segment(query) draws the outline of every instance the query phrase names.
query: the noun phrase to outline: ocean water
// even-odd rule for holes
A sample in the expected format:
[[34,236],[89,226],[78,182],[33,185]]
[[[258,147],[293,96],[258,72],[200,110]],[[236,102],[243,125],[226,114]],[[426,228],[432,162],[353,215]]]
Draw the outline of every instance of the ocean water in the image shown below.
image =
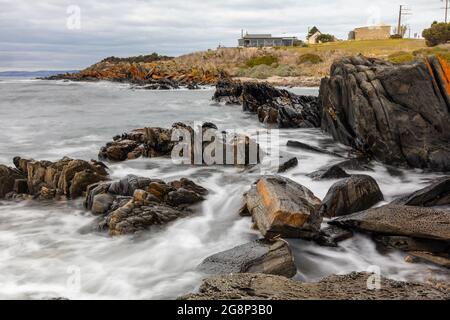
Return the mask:
[[[242,203],[242,195],[260,175],[260,171],[234,167],[190,167],[174,165],[169,158],[141,159],[109,165],[111,176],[116,179],[131,174],[170,180],[187,177],[209,189],[210,193],[205,201],[195,207],[194,214],[157,229],[152,229],[139,234],[112,238],[105,234],[89,232],[95,217],[83,209],[81,201],[44,203],[28,202],[14,203],[0,200],[0,298],[25,299],[42,299],[60,297],[75,299],[171,299],[196,290],[205,276],[196,272],[195,267],[207,256],[259,238],[249,218],[241,218],[237,213]],[[173,122],[210,121],[222,129],[256,130],[265,128],[254,115],[243,113],[239,106],[224,106],[211,102],[213,89],[165,91],[133,90],[127,85],[104,82],[94,83],[80,83],[23,79],[0,78],[0,164],[12,165],[13,156],[38,159],[56,160],[66,156],[88,160],[97,158],[98,150],[114,136],[131,129],[146,126],[170,127]],[[307,241],[291,240],[298,270],[296,279],[303,281],[315,281],[327,275],[380,269],[382,275],[393,279],[423,282],[433,279],[449,281],[450,277],[448,271],[429,264],[406,264],[403,252],[379,248],[368,236],[356,234],[353,238],[345,241],[337,248],[323,248]],[[339,158],[286,147],[287,140],[298,140],[326,148],[345,155],[349,148],[335,142],[317,129],[280,130],[279,149],[282,154],[299,157],[299,166],[284,175],[306,186],[322,199],[334,181],[313,181],[305,175],[327,164],[339,162]],[[426,174],[418,170],[397,169],[376,163],[373,172],[365,172],[376,179],[385,197],[385,202],[423,187],[440,174]],[[304,94],[318,94],[318,88],[297,88],[292,91]]]

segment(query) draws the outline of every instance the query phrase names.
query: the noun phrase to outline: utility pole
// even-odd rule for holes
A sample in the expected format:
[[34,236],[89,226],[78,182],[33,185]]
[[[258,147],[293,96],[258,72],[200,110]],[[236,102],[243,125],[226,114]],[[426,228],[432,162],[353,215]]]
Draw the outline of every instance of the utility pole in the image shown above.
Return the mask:
[[448,14],[449,4],[449,0],[443,0],[446,2],[445,9],[445,23],[449,22],[448,21]]
[[[398,20],[397,33],[398,35],[403,37],[402,26],[402,19],[404,16],[411,15],[411,13],[410,9],[405,6],[407,5],[400,5]],[[446,0],[447,2],[450,0]]]

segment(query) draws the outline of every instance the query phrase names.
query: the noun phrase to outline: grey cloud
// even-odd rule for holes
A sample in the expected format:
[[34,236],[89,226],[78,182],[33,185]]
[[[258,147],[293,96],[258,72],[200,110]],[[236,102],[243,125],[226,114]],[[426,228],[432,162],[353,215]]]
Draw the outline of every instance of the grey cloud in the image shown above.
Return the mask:
[[[28,69],[83,68],[106,56],[114,55],[123,56],[143,54],[155,51],[163,54],[176,55],[216,47],[219,43],[228,46],[234,46],[241,29],[256,32],[279,34],[288,33],[304,39],[308,26],[318,25],[322,31],[332,33],[343,39],[353,27],[367,25],[374,10],[380,12],[380,22],[395,24],[399,3],[391,0],[372,1],[366,0],[321,0],[317,1],[285,0],[276,1],[262,0],[230,0],[226,1],[210,0],[132,0],[128,1],[86,0],[44,0],[39,2],[30,0],[0,0],[0,69]],[[408,0],[414,12],[408,22],[415,32],[420,32],[434,20],[442,20],[443,12],[439,10],[440,4],[437,0],[435,6],[430,5],[430,0]],[[78,5],[81,9],[81,30],[68,30],[66,26],[67,16],[66,10],[69,5]]]

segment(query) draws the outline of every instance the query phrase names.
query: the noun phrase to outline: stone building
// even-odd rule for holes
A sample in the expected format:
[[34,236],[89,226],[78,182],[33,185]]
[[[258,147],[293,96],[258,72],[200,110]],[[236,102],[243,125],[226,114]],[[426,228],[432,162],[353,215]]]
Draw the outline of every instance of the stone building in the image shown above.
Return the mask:
[[391,35],[391,26],[387,25],[381,25],[379,26],[363,27],[354,29],[354,30],[349,33],[349,40],[376,40],[389,39]]

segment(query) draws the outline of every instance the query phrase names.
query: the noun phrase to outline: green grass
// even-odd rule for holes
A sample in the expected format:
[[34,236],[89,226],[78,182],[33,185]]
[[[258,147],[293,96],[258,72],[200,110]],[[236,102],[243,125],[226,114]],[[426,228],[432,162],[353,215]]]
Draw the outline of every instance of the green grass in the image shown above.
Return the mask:
[[412,62],[416,60],[416,58],[412,53],[401,51],[389,55],[387,60],[395,64],[399,64],[408,63]]
[[375,40],[353,41],[341,41],[312,45],[306,48],[300,47],[285,47],[285,50],[294,50],[303,54],[306,53],[321,53],[329,51],[343,51],[349,55],[361,53],[363,54],[382,55],[388,55],[400,51],[405,51],[407,52],[422,49],[426,47],[424,40],[408,39],[387,39],[385,40]]
[[307,64],[305,63],[313,64],[317,64],[323,62],[322,58],[319,55],[311,53],[307,53],[302,55],[298,58],[298,64]]
[[252,68],[261,65],[265,65],[270,66],[276,63],[278,63],[278,58],[274,56],[270,55],[263,55],[265,56],[260,56],[252,58],[246,61],[246,66],[250,68]]

